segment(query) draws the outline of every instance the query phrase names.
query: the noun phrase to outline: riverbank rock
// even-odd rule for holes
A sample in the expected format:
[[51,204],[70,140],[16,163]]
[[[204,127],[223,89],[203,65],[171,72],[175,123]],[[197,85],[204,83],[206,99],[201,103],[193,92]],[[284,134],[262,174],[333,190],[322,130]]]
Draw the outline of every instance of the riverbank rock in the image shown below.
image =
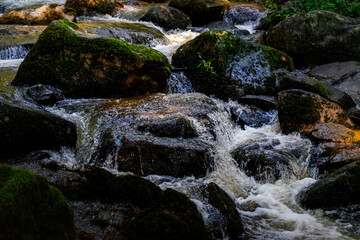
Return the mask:
[[343,61],[358,60],[360,57],[359,37],[360,31],[360,19],[346,17],[327,11],[312,11],[304,15],[300,15],[287,18],[269,30],[267,34],[264,38],[264,44],[275,48],[285,52],[293,58],[296,65],[301,66],[324,64],[332,62]]
[[360,102],[360,87],[358,83],[360,82],[360,62],[354,61],[347,62],[336,62],[318,66],[312,69],[309,73],[309,75],[315,78],[320,79],[324,81],[329,85],[346,93],[350,95],[355,101],[358,105]]
[[338,207],[345,206],[352,204],[356,204],[360,203],[360,161],[351,163],[327,176],[327,177],[316,182],[300,193],[299,198],[300,204],[306,208],[312,209],[316,208],[329,209],[333,209]]
[[67,9],[62,5],[52,4],[48,4],[40,7],[20,9],[11,10],[3,14],[0,18],[0,24],[13,24],[36,25],[46,25],[50,23],[55,20],[61,19],[65,19],[72,22],[76,19],[76,13],[71,11],[72,10]]
[[[174,94],[172,95],[156,95],[130,100],[124,100],[124,103],[114,103],[106,107],[104,116],[95,116],[94,121],[101,125],[105,126],[101,132],[99,139],[99,144],[91,158],[92,163],[102,166],[109,164],[116,166],[119,171],[128,171],[144,176],[153,174],[180,177],[188,176],[203,177],[213,167],[210,142],[202,140],[204,137],[214,139],[214,122],[210,119],[210,114],[216,114],[219,110],[213,101],[201,94]],[[108,113],[112,120],[108,122]]]
[[1,100],[0,103],[0,134],[2,137],[0,140],[0,144],[4,152],[23,152],[40,149],[58,149],[62,146],[75,147],[77,139],[76,127],[74,123],[68,121],[50,113],[9,103]]
[[215,183],[209,183],[203,192],[205,198],[207,198],[209,203],[219,210],[226,220],[227,221],[226,236],[228,236],[230,240],[241,239],[245,240],[250,238],[245,234],[243,223],[239,213],[233,200],[230,196]]
[[287,134],[295,131],[302,132],[307,132],[311,131],[316,123],[329,123],[327,122],[337,123],[351,128],[353,125],[346,112],[338,105],[323,98],[319,95],[301,90],[292,89],[280,92],[277,96],[277,105],[280,124],[283,133]]
[[175,8],[166,6],[159,6],[152,8],[140,19],[142,21],[146,21],[151,22],[163,28],[167,31],[173,29],[184,29],[188,26],[190,25],[190,19],[186,14]]
[[356,141],[357,137],[356,138],[356,133],[350,129],[342,125],[330,122],[328,123],[319,123],[315,125],[314,129],[311,133],[310,136],[318,141],[329,141],[337,143],[351,143]]
[[320,176],[333,172],[338,169],[350,163],[360,160],[360,149],[358,143],[343,143],[325,142],[319,144],[312,149],[312,155],[310,165],[318,168]]
[[[92,166],[87,166],[82,170],[68,170],[62,166],[54,167],[38,167],[35,165],[22,165],[21,168],[29,168],[31,171],[38,172],[48,178],[52,184],[59,187],[64,193],[73,207],[75,216],[74,221],[78,231],[83,236],[91,236],[91,239],[105,239],[111,236],[111,239],[145,239],[151,235],[151,239],[213,239],[207,228],[204,226],[204,222],[194,203],[189,198],[182,194],[170,189],[164,191],[149,181],[137,176],[125,175],[117,176],[103,169]],[[78,179],[78,181],[72,181],[69,179]]]
[[75,230],[73,216],[73,212],[70,206],[66,201],[61,192],[53,186],[49,186],[48,181],[44,178],[33,174],[25,170],[12,168],[7,165],[0,165],[0,239],[7,239],[75,239]]
[[230,98],[237,100],[246,94],[269,95],[276,93],[276,70],[284,68],[289,70],[293,69],[292,61],[290,57],[284,53],[267,46],[246,42],[235,35],[225,31],[209,31],[200,35],[179,48],[174,55],[172,62],[175,67],[184,68],[186,74],[190,79],[195,90],[210,95],[214,95],[219,98],[227,100]]
[[170,7],[173,7],[178,9],[186,14],[190,17],[193,26],[201,26],[206,24],[210,22],[222,20],[225,10],[228,6],[228,2],[224,0],[194,0],[196,1],[188,0],[171,0],[169,4]]
[[77,25],[61,20],[52,22],[42,34],[37,42],[20,66],[12,85],[34,85],[38,84],[51,85],[62,90],[65,96],[70,97],[112,97],[140,95],[148,93],[162,91],[166,85],[166,80],[170,73],[170,65],[166,57],[155,50],[150,49],[144,46],[130,44],[120,40],[92,37],[80,31]]
[[109,38],[114,38],[122,40],[131,43],[144,45],[153,47],[160,44],[165,45],[169,44],[169,41],[164,34],[160,30],[153,26],[149,26],[151,25],[137,22],[84,22],[78,24],[81,29],[83,29],[89,33],[98,35],[102,37]]
[[295,89],[299,89],[311,92],[318,94],[327,99],[338,104],[343,108],[347,110],[356,106],[356,104],[352,98],[347,93],[340,90],[334,87],[330,86],[328,81],[320,79],[316,79],[308,76],[300,72],[294,71],[296,72],[291,72],[279,77],[279,90]]
[[76,11],[78,15],[94,15],[98,13],[102,14],[106,14],[113,15],[115,14],[118,6],[119,6],[116,0],[67,0],[65,6],[66,7],[72,9]]

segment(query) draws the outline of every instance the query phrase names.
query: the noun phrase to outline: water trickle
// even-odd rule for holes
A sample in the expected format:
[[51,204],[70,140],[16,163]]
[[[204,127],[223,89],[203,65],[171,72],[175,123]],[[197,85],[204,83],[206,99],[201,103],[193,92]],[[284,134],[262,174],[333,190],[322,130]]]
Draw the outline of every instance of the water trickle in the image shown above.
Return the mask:
[[26,56],[29,52],[31,48],[31,46],[27,45],[18,45],[20,46],[15,46],[7,47],[3,49],[0,49],[0,60],[21,59],[26,57]]

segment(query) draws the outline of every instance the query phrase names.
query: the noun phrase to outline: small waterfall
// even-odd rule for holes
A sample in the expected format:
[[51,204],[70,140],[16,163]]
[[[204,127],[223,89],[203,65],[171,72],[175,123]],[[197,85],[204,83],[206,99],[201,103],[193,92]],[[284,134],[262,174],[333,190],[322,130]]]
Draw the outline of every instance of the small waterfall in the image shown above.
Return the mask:
[[19,45],[17,46],[13,46],[0,49],[0,60],[21,59],[26,57],[26,56],[29,52],[32,46],[30,45]]

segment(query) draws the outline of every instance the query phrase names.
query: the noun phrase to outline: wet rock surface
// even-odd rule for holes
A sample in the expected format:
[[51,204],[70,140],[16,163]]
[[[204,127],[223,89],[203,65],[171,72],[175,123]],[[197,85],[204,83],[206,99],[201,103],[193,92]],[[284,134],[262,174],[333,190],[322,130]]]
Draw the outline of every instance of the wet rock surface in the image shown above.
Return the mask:
[[296,131],[303,132],[307,132],[311,131],[316,123],[331,122],[341,124],[351,128],[353,125],[346,112],[338,105],[323,98],[319,95],[301,90],[286,90],[278,93],[277,100],[277,107],[279,114],[280,127],[285,134]]
[[76,147],[75,146],[77,139],[76,127],[74,123],[68,121],[48,112],[43,111],[6,102],[2,100],[0,102],[0,132],[2,137],[0,141],[2,146],[3,152],[19,152],[43,149],[58,149],[62,146]]
[[26,93],[28,94],[30,98],[36,102],[41,105],[52,105],[59,101],[64,99],[64,97],[61,91],[51,86],[48,86],[39,84],[28,88]]
[[360,52],[357,41],[359,34],[359,27],[360,22],[358,19],[346,17],[331,12],[318,10],[306,13],[305,15],[300,15],[287,18],[269,30],[265,38],[264,44],[271,46],[287,53],[292,57],[297,65],[318,64],[322,64],[341,61],[359,60]]
[[269,47],[244,41],[235,35],[224,31],[209,31],[200,35],[193,40],[180,47],[173,56],[172,63],[175,67],[186,68],[185,74],[189,77],[194,88],[198,91],[210,95],[214,95],[219,98],[228,100],[230,98],[236,100],[246,94],[250,94],[269,95],[274,94],[276,87],[276,70],[283,68],[291,70],[293,68],[291,58],[286,54]]

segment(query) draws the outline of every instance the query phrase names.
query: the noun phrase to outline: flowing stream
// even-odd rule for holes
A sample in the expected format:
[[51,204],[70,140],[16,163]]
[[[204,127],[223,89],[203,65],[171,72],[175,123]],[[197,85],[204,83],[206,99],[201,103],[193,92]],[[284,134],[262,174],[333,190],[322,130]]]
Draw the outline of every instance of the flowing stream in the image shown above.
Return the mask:
[[[189,177],[183,178],[176,178],[165,176],[152,175],[145,177],[163,188],[173,188],[188,195],[197,205],[207,224],[211,227],[223,228],[218,212],[204,200],[199,192],[208,183],[215,182],[233,198],[244,221],[246,230],[252,239],[360,239],[357,235],[360,231],[350,224],[332,220],[326,216],[326,212],[318,210],[314,211],[308,211],[301,208],[296,201],[296,195],[305,187],[316,181],[316,175],[307,167],[310,157],[311,142],[296,135],[285,135],[281,134],[276,111],[265,112],[268,121],[261,126],[247,126],[243,129],[232,122],[229,110],[233,106],[242,111],[247,111],[248,107],[231,101],[225,102],[216,99],[212,99],[220,110],[209,115],[212,121],[216,123],[214,129],[216,138],[212,137],[205,129],[202,123],[192,120],[201,138],[205,141],[211,142],[213,149],[213,171],[207,173],[206,177],[200,178]],[[97,146],[102,129],[102,124],[113,117],[113,111],[99,113],[104,105],[122,103],[122,99],[71,99],[63,101],[52,107],[45,107],[48,111],[75,122],[78,128],[78,141],[76,150],[64,148],[59,152],[51,152],[51,160],[55,160],[66,164],[71,167],[77,167],[89,162]],[[240,168],[230,153],[237,147],[252,143],[265,144],[271,145],[273,149],[290,152],[297,152],[296,160],[292,162],[293,173],[289,174],[284,172],[281,179],[273,182],[259,182],[248,176]],[[11,81],[28,50],[22,46],[0,50],[0,91],[17,100],[22,101],[21,89],[15,89],[7,85]],[[158,44],[152,47],[170,58],[179,46],[196,37],[199,33],[192,30],[164,32],[161,28],[155,27],[164,33],[169,42]],[[256,32],[253,29],[262,14],[258,9],[244,10],[240,7],[233,7],[225,15],[225,21],[233,21],[239,29],[245,29],[252,33]],[[190,82],[182,72],[173,72],[168,81],[168,94],[176,94],[181,98],[195,92]],[[100,21],[117,21],[138,22],[138,17],[145,13],[148,7],[128,6],[123,11],[114,17],[88,18],[80,19],[85,22]],[[53,3],[55,1],[41,0],[24,1],[4,0],[0,4],[7,9],[33,4]],[[113,172],[117,173],[116,166],[111,160],[104,165]],[[139,110],[144,111],[155,106],[145,106]],[[227,239],[223,230],[220,239]],[[66,1],[57,1],[60,5]]]

